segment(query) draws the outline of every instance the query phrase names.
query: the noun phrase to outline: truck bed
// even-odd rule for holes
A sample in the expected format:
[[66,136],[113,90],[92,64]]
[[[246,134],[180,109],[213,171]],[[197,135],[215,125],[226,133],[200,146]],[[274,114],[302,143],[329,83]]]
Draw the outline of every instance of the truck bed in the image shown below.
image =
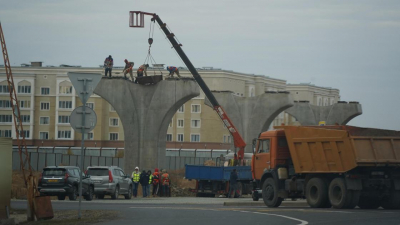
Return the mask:
[[229,181],[230,175],[233,169],[236,169],[238,173],[238,179],[241,180],[252,180],[251,167],[249,166],[222,167],[209,166],[197,165],[185,165],[185,178],[191,180],[199,180],[222,181]]
[[322,126],[318,127],[294,126],[279,126],[278,129],[284,129],[296,173],[307,173],[346,172],[359,166],[400,166],[400,131],[385,130],[347,126]]

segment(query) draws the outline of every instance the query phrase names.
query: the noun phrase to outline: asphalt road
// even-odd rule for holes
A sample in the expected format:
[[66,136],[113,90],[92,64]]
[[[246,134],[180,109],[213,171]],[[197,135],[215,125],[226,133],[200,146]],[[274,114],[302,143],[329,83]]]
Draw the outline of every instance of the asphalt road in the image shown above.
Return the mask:
[[[94,210],[98,209],[119,211],[122,216],[119,220],[106,222],[100,224],[107,225],[144,224],[147,225],[157,224],[170,225],[196,225],[205,224],[209,225],[234,224],[249,224],[253,225],[260,224],[277,224],[281,225],[308,224],[326,224],[339,225],[337,224],[366,225],[371,224],[400,225],[400,210],[393,211],[380,209],[376,210],[363,210],[359,209],[347,210],[323,209],[313,209],[308,207],[302,202],[295,203],[291,202],[283,203],[281,207],[277,208],[268,208],[260,204],[251,206],[244,206],[252,202],[251,199],[231,199],[209,198],[175,198],[139,199],[129,200],[96,200],[89,202],[83,201],[83,209],[87,209]],[[77,209],[79,202],[63,201],[53,201],[53,206],[54,210],[66,210]],[[12,208],[26,208],[26,201],[12,201]],[[223,206],[223,202],[230,202],[232,206]]]

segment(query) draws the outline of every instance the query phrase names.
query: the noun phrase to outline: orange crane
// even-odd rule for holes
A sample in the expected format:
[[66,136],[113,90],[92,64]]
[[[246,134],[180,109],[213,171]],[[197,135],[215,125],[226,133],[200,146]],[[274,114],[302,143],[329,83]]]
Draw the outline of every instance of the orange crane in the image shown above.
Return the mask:
[[[176,39],[174,34],[170,32],[166,24],[162,22],[162,21],[158,15],[154,13],[150,13],[139,11],[130,11],[130,27],[139,28],[144,28],[144,16],[148,15],[152,16],[151,22],[155,22],[156,21],[170,42],[171,42],[172,46],[185,64],[198,84],[205,94],[213,106],[213,108],[217,113],[225,125],[232,136],[234,141],[234,146],[239,149],[237,155],[239,159],[244,159],[244,149],[246,144],[231,120],[225,111],[222,107],[218,102],[204,81],[191,62],[184,52],[181,48],[182,44],[178,43]],[[152,38],[149,38],[149,45],[153,42]]]
[[16,140],[18,147],[18,151],[20,159],[20,165],[27,190],[28,208],[28,221],[34,221],[34,205],[33,201],[36,194],[36,180],[32,172],[32,168],[30,163],[30,159],[26,144],[25,135],[23,128],[18,100],[10,64],[7,50],[4,36],[2,27],[0,22],[0,39],[1,45],[4,61],[4,66],[7,78],[8,89],[10,96],[10,104],[12,109],[13,117],[13,121],[15,126]]

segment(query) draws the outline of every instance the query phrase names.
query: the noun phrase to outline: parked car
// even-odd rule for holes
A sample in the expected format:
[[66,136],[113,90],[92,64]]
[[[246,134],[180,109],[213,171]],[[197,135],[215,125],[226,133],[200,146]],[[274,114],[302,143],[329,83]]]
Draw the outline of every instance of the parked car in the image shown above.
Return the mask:
[[98,199],[103,199],[105,195],[111,195],[111,199],[117,199],[119,195],[124,195],[125,199],[132,199],[132,181],[129,175],[126,175],[122,169],[118,167],[114,166],[96,166],[94,167],[88,167],[86,173],[86,174],[90,176],[94,183],[94,192]]
[[[80,177],[79,175],[80,171],[79,167],[71,166],[50,166],[44,168],[38,182],[38,190],[41,196],[57,196],[59,200],[65,200],[65,197],[68,196],[70,200],[76,200],[79,195],[79,183]],[[90,177],[82,173],[82,194],[84,198],[88,201],[92,201],[94,194],[94,184]]]

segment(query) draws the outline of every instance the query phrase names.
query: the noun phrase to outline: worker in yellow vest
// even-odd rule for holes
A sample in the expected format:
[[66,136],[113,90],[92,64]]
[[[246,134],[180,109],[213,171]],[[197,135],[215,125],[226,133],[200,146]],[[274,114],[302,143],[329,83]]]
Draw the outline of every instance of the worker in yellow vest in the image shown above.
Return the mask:
[[139,184],[140,177],[141,173],[139,171],[139,167],[136,167],[134,173],[133,171],[132,175],[131,179],[132,177],[133,187],[132,185],[133,191],[133,196],[136,197],[137,197],[137,192]]
[[147,194],[148,194],[147,196],[149,199],[150,195],[150,190],[151,188],[150,187],[152,183],[153,179],[153,176],[151,170],[147,170],[149,171],[147,172],[149,176],[149,184],[147,186]]

